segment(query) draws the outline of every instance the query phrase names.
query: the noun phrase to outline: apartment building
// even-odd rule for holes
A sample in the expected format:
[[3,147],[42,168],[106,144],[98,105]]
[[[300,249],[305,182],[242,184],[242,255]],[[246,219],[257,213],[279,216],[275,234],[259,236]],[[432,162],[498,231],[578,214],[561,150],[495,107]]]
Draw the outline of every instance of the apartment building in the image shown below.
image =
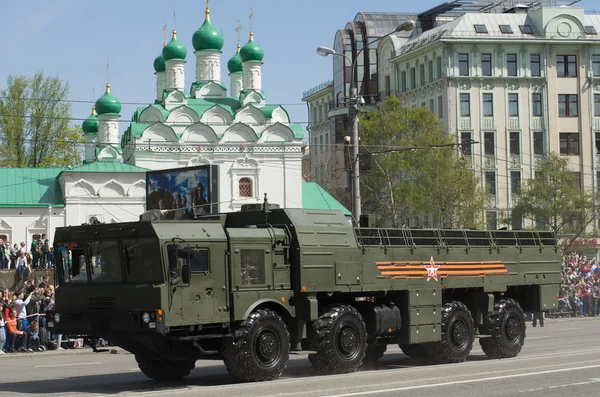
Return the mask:
[[[441,119],[445,130],[461,144],[462,155],[469,167],[476,171],[491,195],[484,212],[489,228],[505,226],[516,229],[528,226],[523,219],[512,216],[511,211],[520,191],[521,181],[535,176],[537,162],[546,154],[555,152],[569,159],[571,169],[576,174],[581,188],[596,191],[600,183],[600,169],[597,161],[600,148],[600,15],[586,14],[583,8],[565,6],[550,7],[542,2],[527,2],[494,12],[466,12],[452,20],[426,25],[422,23],[410,38],[391,36],[382,40],[378,45],[379,86],[384,88],[379,99],[394,94],[399,96],[406,105],[427,107]],[[503,219],[511,219],[508,224],[501,223]]]

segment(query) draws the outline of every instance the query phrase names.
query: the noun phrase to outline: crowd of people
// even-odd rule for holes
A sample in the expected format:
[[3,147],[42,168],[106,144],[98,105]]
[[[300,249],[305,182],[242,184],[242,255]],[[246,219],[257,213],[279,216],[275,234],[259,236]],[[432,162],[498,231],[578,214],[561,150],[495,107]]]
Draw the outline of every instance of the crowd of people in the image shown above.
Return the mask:
[[20,269],[22,272],[27,266],[33,269],[48,269],[54,267],[54,261],[52,249],[50,243],[45,234],[39,236],[35,236],[28,251],[25,242],[11,244],[11,242],[0,239],[0,270],[5,269]]
[[559,312],[572,316],[600,316],[600,264],[597,260],[578,253],[570,253],[562,256],[562,280],[559,298]]
[[54,335],[47,329],[46,312],[54,309],[54,286],[49,283],[49,276],[45,275],[37,286],[30,280],[24,282],[22,288],[11,294],[8,289],[0,292],[0,354],[23,352],[40,352],[45,351],[49,348],[56,348],[61,349],[61,343],[62,335]]

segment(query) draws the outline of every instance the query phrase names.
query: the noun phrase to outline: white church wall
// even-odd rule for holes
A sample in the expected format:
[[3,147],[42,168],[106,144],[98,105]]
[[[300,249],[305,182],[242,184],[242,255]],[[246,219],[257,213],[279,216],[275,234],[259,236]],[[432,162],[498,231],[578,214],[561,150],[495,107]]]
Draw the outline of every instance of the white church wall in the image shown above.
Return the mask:
[[48,207],[44,208],[0,208],[0,235],[5,235],[11,244],[25,242],[28,251],[29,250],[35,234],[46,234],[52,243],[54,236],[54,229],[65,225],[65,209],[61,207]]

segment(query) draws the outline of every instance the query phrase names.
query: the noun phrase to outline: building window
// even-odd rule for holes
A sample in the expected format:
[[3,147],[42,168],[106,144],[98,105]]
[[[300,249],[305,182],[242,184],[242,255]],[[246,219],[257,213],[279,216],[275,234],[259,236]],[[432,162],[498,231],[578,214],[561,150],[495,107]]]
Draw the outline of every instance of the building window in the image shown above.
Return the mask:
[[511,194],[516,195],[520,194],[521,186],[521,172],[519,171],[511,171]]
[[420,81],[420,85],[424,85],[426,84],[425,71],[425,64],[421,64],[419,65]]
[[440,119],[443,119],[444,115],[443,97],[439,95],[438,100],[438,115]]
[[517,117],[519,116],[518,101],[518,94],[508,94],[509,112],[509,117]]
[[600,133],[598,132],[596,132],[595,135],[595,141],[596,153],[599,154],[600,154]]
[[485,93],[482,95],[483,99],[483,116],[486,117],[493,117],[493,94],[489,93]]
[[416,84],[416,67],[415,69],[414,67],[410,69],[410,75],[411,85],[411,89],[413,89],[417,87]]
[[600,94],[594,94],[594,116],[596,117],[600,117]]
[[517,76],[518,72],[517,67],[517,55],[515,54],[507,54],[507,72],[508,76]]
[[544,141],[543,132],[541,131],[535,131],[533,134],[533,140],[534,154],[537,155],[543,155],[544,153]]
[[577,77],[577,57],[574,55],[557,55],[557,77]]
[[472,142],[471,136],[471,132],[462,132],[461,135],[461,152],[465,155],[471,155],[472,153],[472,149],[471,140]]
[[560,145],[560,155],[580,155],[579,142],[579,133],[559,133]]
[[485,53],[487,54],[481,54],[482,71],[482,75],[485,76],[492,76],[492,56],[493,55]]
[[534,93],[533,95],[532,93],[532,115],[535,117],[540,117],[543,115],[542,106],[542,94],[538,93]]
[[402,71],[401,74],[401,88],[402,92],[408,91],[407,90],[407,75],[406,71]]
[[510,25],[499,25],[499,26],[501,33],[506,34],[513,34],[513,31]]
[[463,117],[470,117],[470,94],[466,93],[461,93],[460,96],[460,116]]
[[476,24],[475,23],[474,28],[477,34],[478,33],[483,34],[488,33],[488,31],[486,25],[482,24]]
[[585,26],[585,28],[586,34],[591,35],[597,35],[597,32],[594,26]]
[[441,57],[437,57],[437,79],[442,78],[442,59]]
[[522,230],[522,219],[520,215],[519,217],[519,214],[515,212],[512,212],[511,214],[512,226],[512,230]]
[[495,153],[495,141],[494,132],[484,132],[484,154],[487,155],[494,155]]
[[494,211],[486,211],[486,220],[487,228],[490,230],[496,230],[497,228],[497,213]]
[[574,177],[573,180],[575,187],[577,187],[580,191],[582,188],[582,183],[581,172],[573,172]]
[[460,53],[462,54],[458,54],[459,71],[459,75],[462,76],[469,76],[469,55],[465,53]]
[[239,181],[239,197],[253,197],[253,187],[252,180],[249,178],[241,178]]
[[533,31],[530,25],[520,25],[519,27],[522,33],[525,34],[533,34]]
[[485,185],[487,189],[489,194],[494,195],[496,194],[496,173],[493,171],[488,171],[486,172],[485,173]]
[[539,54],[531,54],[530,57],[530,68],[531,76],[536,77],[542,76],[541,75],[541,58]]
[[593,55],[592,58],[592,67],[593,75],[596,76],[600,76],[600,55]]
[[509,136],[510,152],[511,154],[516,155],[520,154],[520,133],[518,132],[512,131],[514,132],[510,132]]
[[434,112],[434,99],[430,99],[429,102],[429,109],[433,114]]
[[559,94],[559,117],[578,117],[578,95],[572,94]]
[[433,64],[433,60],[429,60],[428,63],[428,77],[430,82],[434,81],[434,73]]

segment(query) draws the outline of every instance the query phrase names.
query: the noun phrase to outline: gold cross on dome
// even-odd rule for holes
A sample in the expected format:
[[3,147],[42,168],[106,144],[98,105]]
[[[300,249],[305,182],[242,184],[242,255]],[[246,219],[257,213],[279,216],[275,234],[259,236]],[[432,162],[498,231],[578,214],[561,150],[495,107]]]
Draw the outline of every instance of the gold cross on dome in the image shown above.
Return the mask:
[[207,10],[209,7],[209,0],[207,0],[205,1],[206,5]]
[[250,31],[252,31],[252,27],[253,13],[252,9],[250,9],[249,19],[250,23]]
[[238,44],[240,44],[241,38],[242,25],[241,24],[239,19],[238,18],[237,24],[235,29],[237,33],[237,36]]
[[166,19],[165,17],[163,28],[164,37],[164,41],[166,44],[167,36],[167,28],[168,28],[166,23]]

